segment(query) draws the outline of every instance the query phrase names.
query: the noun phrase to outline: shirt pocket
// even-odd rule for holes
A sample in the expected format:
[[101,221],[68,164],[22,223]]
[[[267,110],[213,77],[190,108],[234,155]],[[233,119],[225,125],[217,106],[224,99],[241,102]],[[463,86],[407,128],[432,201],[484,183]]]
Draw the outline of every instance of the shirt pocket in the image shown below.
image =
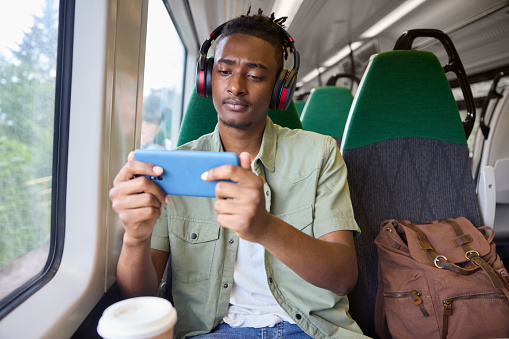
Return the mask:
[[313,226],[312,228],[313,223],[312,206],[306,206],[297,208],[290,211],[285,212],[277,214],[276,216],[284,221],[289,224],[307,234],[314,237],[313,230]]
[[216,246],[220,231],[220,226],[216,223],[204,220],[181,218],[170,218],[171,222],[170,233],[170,245],[172,273],[177,280],[186,283],[191,283],[206,280],[210,278],[211,270]]

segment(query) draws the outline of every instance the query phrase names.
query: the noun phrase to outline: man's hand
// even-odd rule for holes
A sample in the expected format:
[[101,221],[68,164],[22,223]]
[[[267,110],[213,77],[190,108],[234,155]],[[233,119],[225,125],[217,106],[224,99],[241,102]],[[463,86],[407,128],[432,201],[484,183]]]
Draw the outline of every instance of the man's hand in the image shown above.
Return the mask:
[[223,227],[233,230],[239,237],[252,242],[260,242],[266,234],[268,219],[272,216],[266,211],[265,204],[265,199],[263,189],[263,180],[251,171],[251,162],[249,153],[244,152],[239,155],[240,166],[226,165],[211,169],[202,175],[203,180],[232,180],[234,183],[222,181],[216,184],[215,192],[216,194],[215,210],[218,215],[217,222]]
[[149,179],[141,175],[157,176],[162,174],[163,170],[161,167],[133,160],[135,159],[132,151],[128,157],[128,162],[124,165],[115,178],[113,182],[113,186],[109,193],[113,208],[118,215],[124,227],[125,231],[124,240],[131,240],[135,242],[143,242],[150,238],[153,227],[161,212],[161,204],[169,204],[169,198],[163,190],[156,184]]
[[330,232],[317,240],[267,212],[265,206],[265,197],[263,189],[263,180],[251,171],[249,153],[241,153],[239,157],[241,166],[227,165],[218,167],[205,172],[202,178],[206,180],[232,180],[234,183],[220,181],[216,186],[216,196],[215,209],[218,215],[217,220],[220,225],[233,230],[240,238],[261,244],[268,251],[288,267],[305,280],[316,286],[327,289],[339,295],[346,295],[355,285],[357,278],[357,267],[353,236],[352,231],[340,231]]

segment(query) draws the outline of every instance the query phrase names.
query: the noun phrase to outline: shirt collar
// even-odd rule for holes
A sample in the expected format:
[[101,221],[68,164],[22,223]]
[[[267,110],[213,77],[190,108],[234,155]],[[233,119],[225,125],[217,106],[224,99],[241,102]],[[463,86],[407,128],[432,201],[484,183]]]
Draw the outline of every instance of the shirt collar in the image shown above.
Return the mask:
[[264,166],[272,172],[274,172],[275,168],[276,149],[277,139],[277,130],[271,119],[267,116],[266,124],[259,153],[255,159],[255,163],[259,158]]
[[219,123],[217,123],[214,130],[212,134],[212,138],[211,151],[221,152],[225,152],[224,151],[220,137],[219,130]]
[[[277,128],[269,117],[267,117],[264,132],[262,139],[262,143],[258,154],[254,161],[255,164],[259,158],[262,163],[265,167],[274,173],[275,167],[276,146],[277,142]],[[212,136],[212,151],[216,151],[220,152],[224,151],[220,137],[219,132],[219,123],[217,123]]]

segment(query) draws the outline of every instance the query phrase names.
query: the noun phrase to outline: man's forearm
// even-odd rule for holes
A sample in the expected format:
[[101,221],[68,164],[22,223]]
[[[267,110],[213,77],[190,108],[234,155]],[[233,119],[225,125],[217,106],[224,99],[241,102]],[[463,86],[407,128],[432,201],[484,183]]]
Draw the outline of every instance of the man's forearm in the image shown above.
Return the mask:
[[124,236],[124,240],[117,267],[117,282],[122,292],[126,297],[147,296],[151,296],[156,295],[159,284],[155,268],[151,259],[150,238],[141,243],[131,241],[127,236]]
[[336,235],[324,236],[324,240],[316,239],[307,235],[281,220],[277,218],[272,220],[275,227],[270,227],[274,231],[266,240],[261,243],[267,250],[302,278],[315,286],[327,289],[339,295],[346,295],[354,286],[357,280],[357,266],[355,252],[353,247],[353,243],[349,246],[335,240]]

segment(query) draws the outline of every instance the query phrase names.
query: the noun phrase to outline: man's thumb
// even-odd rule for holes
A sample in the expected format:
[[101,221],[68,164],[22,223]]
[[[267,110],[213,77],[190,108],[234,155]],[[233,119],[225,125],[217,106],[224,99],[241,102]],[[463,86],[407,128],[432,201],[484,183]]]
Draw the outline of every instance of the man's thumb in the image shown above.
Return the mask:
[[240,165],[242,168],[250,170],[251,168],[251,163],[250,154],[247,152],[242,152],[239,156]]

